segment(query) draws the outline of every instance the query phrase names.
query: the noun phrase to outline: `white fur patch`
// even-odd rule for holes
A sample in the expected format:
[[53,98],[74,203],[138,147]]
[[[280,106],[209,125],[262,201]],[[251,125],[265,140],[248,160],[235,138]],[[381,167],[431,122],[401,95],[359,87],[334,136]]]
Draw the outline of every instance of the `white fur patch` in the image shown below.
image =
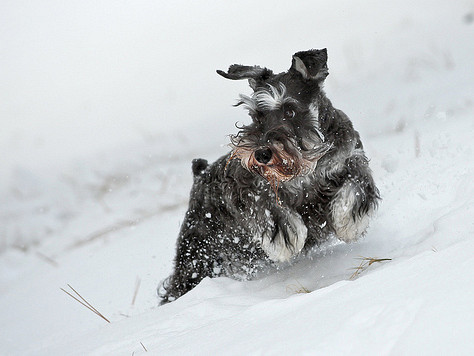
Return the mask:
[[287,246],[284,240],[283,234],[280,230],[273,241],[271,241],[271,236],[264,234],[261,244],[262,249],[266,252],[269,258],[274,261],[283,262],[287,261],[300,252],[304,245],[307,237],[307,229],[302,219],[298,214],[292,213],[288,219],[290,226],[286,227],[290,240],[291,246]]
[[311,103],[309,106],[309,111],[316,124],[315,128],[318,135],[322,142],[325,142],[325,138],[323,134],[319,125],[319,108],[317,104],[318,103]]
[[333,220],[333,225],[336,231],[337,237],[341,240],[348,243],[356,240],[364,234],[369,224],[370,216],[372,211],[360,217],[359,216],[353,217],[353,209],[357,198],[357,194],[360,194],[352,182],[345,182],[341,189],[337,193],[331,204],[331,212]]
[[240,94],[240,99],[244,105],[247,109],[254,112],[259,111],[271,111],[280,109],[285,103],[292,102],[296,102],[296,100],[292,98],[287,96],[286,87],[285,85],[280,83],[278,88],[268,84],[269,90],[261,89],[254,92],[251,97],[244,95]]

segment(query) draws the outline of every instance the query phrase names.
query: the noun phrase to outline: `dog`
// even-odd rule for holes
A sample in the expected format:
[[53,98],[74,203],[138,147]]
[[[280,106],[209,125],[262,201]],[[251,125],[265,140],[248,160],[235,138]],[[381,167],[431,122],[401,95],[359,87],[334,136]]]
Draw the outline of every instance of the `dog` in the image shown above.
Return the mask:
[[364,235],[380,199],[359,134],[343,111],[334,108],[323,90],[323,84],[328,74],[327,49],[313,50],[294,53],[290,70],[277,74],[268,68],[257,66],[231,65],[227,72],[217,71],[224,78],[235,80],[247,79],[253,92],[250,96],[242,95],[236,105],[247,109],[252,121],[249,125],[238,127],[239,132],[231,137],[231,151],[212,164],[203,159],[196,159],[192,161],[193,183],[188,208],[178,237],[173,273],[159,285],[158,292],[163,304],[175,300],[194,288],[203,278],[225,276],[241,280],[251,279],[292,259],[307,252],[333,236],[347,243],[353,242]]

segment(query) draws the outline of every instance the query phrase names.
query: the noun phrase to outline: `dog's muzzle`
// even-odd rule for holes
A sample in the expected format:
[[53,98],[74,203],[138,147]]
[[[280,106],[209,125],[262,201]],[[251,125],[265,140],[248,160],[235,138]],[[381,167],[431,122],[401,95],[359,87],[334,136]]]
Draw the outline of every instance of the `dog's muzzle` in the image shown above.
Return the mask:
[[294,142],[290,141],[284,143],[280,142],[274,142],[264,146],[258,146],[246,140],[241,140],[230,145],[233,149],[229,161],[233,159],[240,159],[242,166],[249,171],[259,175],[268,181],[275,189],[282,182],[286,182],[298,176],[305,175],[311,172],[315,167],[317,162],[327,150],[321,146],[317,154],[312,153],[309,157],[303,150],[297,148]]
[[277,185],[281,182],[286,182],[301,174],[304,169],[304,163],[301,157],[293,155],[283,149],[283,145],[276,144],[268,147],[259,148],[254,151],[249,152],[249,155],[242,160],[242,162],[245,168],[258,174],[271,183]]

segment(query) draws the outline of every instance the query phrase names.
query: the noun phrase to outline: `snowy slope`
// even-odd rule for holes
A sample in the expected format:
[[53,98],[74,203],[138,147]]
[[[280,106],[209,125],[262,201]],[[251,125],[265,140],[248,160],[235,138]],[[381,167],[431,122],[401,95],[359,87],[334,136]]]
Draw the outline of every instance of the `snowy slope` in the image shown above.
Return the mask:
[[[362,1],[276,3],[242,1],[227,5],[215,2],[159,4],[155,2],[133,3],[47,1],[39,3],[1,3],[0,33],[3,44],[0,60],[0,116],[5,128],[0,134],[0,295],[0,355],[160,354],[318,354],[469,355],[474,353],[474,239],[474,172],[472,135],[474,131],[474,5],[469,1]],[[226,152],[227,134],[234,132],[234,122],[248,120],[243,110],[230,107],[239,93],[249,91],[245,84],[225,81],[213,72],[234,62],[266,65],[278,72],[287,69],[294,51],[328,46],[330,74],[325,87],[329,98],[349,115],[362,136],[383,201],[365,239],[350,245],[332,242],[259,281],[239,282],[224,278],[206,280],[176,302],[157,308],[155,285],[171,271],[174,245],[191,185],[190,159],[201,156],[211,160]],[[70,284],[111,321],[110,325],[59,290]],[[352,279],[361,256],[392,259],[374,264]]]

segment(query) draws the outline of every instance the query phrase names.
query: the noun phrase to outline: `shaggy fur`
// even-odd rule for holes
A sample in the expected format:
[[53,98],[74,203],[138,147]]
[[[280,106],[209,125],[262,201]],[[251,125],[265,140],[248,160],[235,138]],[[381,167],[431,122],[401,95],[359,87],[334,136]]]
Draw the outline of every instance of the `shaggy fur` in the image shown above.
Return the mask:
[[333,107],[321,87],[328,73],[326,49],[298,52],[293,56],[291,69],[276,75],[269,69],[256,66],[231,65],[228,72],[218,71],[223,77],[234,80],[248,79],[253,92],[251,96],[241,95],[238,103],[247,109],[253,121],[231,137],[231,152],[210,165],[203,159],[194,160],[192,166],[194,178],[188,209],[178,237],[174,271],[158,288],[163,303],[175,300],[193,288],[205,277],[227,276],[238,279],[248,279],[254,277],[262,270],[288,260],[318,245],[332,235],[346,242],[354,241],[365,233],[371,216],[376,209],[379,194],[372,177],[359,135],[346,115]]

